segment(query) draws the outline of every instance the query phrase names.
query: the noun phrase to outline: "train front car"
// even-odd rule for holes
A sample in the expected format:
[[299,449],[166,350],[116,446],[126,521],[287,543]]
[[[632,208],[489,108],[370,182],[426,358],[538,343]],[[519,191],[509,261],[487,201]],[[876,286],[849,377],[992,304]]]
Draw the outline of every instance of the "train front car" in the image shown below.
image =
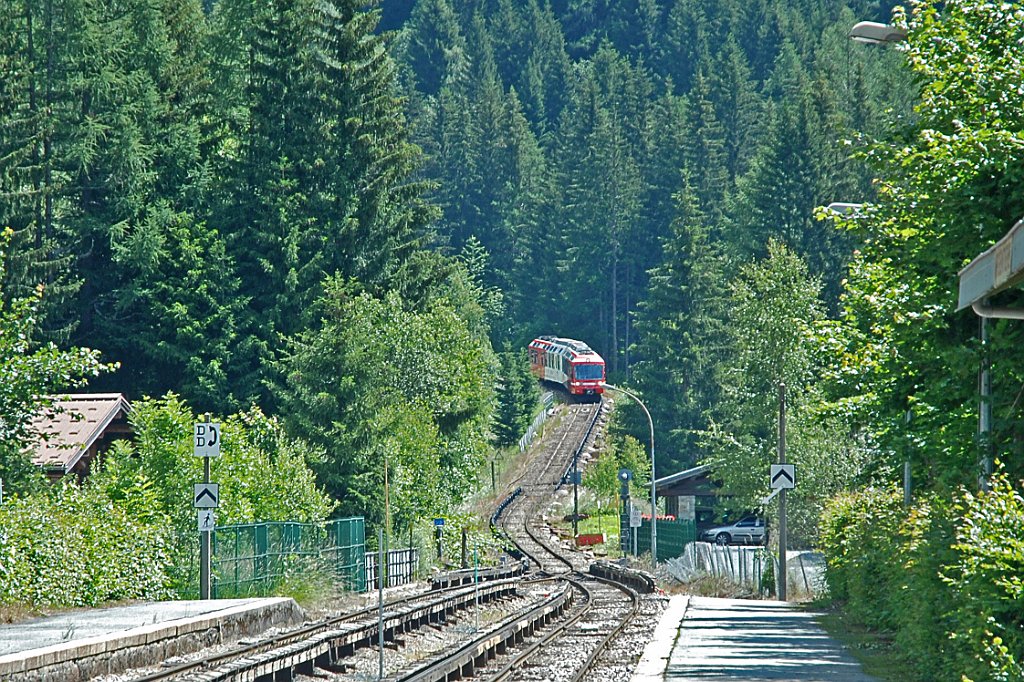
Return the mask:
[[542,336],[529,343],[529,352],[532,372],[540,379],[561,385],[571,395],[581,399],[599,400],[604,389],[602,385],[605,379],[605,365],[603,359],[586,344],[580,341],[552,336]]

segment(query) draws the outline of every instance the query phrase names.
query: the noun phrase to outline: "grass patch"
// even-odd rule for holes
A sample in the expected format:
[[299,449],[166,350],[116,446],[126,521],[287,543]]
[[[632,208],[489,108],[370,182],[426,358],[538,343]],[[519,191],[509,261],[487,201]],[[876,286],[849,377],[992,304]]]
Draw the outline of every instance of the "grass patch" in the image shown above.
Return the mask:
[[603,532],[606,537],[606,545],[617,548],[619,535],[618,522],[618,514],[613,511],[609,513],[603,513],[599,516],[593,514],[588,518],[581,519],[578,524],[580,534],[595,534]]
[[15,623],[43,616],[48,613],[33,607],[17,604],[0,604],[0,623],[5,624]]
[[846,614],[837,610],[831,610],[818,617],[819,622],[829,635],[844,645],[861,665],[864,672],[885,682],[896,682],[906,678],[906,664],[899,657],[891,638],[887,635],[873,631],[855,622]]
[[[591,545],[590,549],[598,556],[605,556],[616,557],[620,555],[618,520],[618,514],[613,510],[603,513],[599,516],[592,511],[585,512],[581,511],[581,516],[585,513],[592,514],[587,518],[581,518],[577,523],[579,535],[604,533],[606,543],[602,544]],[[551,523],[562,537],[571,537],[572,533],[572,500],[568,498],[567,503],[562,506],[562,512],[565,516],[569,516],[570,521],[561,517]]]

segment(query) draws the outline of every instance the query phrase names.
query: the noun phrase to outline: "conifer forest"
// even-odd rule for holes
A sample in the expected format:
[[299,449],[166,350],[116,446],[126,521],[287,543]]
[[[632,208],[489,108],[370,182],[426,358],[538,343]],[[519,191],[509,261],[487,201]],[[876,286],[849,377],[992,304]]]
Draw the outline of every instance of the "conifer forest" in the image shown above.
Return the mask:
[[[580,338],[605,358],[609,382],[631,388],[651,411],[658,448],[656,477],[709,463],[735,506],[756,508],[775,458],[780,385],[788,406],[789,459],[801,471],[791,510],[794,537],[827,553],[830,596],[861,622],[891,636],[918,679],[1022,680],[1024,662],[1024,324],[958,309],[958,272],[1024,218],[1024,8],[977,0],[507,0],[0,0],[0,402],[0,473],[5,489],[0,528],[32,527],[7,506],[55,494],[23,456],[32,416],[61,391],[119,392],[135,404],[136,442],[118,444],[94,482],[60,492],[86,506],[108,499],[125,506],[124,524],[158,524],[141,509],[160,509],[177,529],[191,522],[173,512],[166,481],[187,482],[167,438],[202,413],[220,415],[238,435],[237,464],[268,476],[225,521],[362,515],[400,531],[451,509],[480,484],[486,462],[521,436],[539,407],[524,348],[538,334]],[[647,419],[631,401],[619,401],[611,429],[618,442],[647,442]],[[895,25],[903,40],[871,46],[849,40],[851,26],[865,20]],[[993,297],[1000,307],[1024,306],[1019,287]],[[25,598],[0,567],[0,598]],[[393,485],[391,510],[381,504],[382,467]],[[904,471],[912,481],[912,502],[903,501]]]

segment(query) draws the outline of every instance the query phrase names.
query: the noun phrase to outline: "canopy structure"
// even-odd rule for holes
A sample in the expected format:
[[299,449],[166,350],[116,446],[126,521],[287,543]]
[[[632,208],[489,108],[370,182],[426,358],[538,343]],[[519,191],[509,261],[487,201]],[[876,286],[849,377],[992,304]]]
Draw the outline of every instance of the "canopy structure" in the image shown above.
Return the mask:
[[959,272],[959,288],[958,311],[971,306],[977,311],[986,298],[1018,284],[1024,280],[1024,220],[1020,220],[996,244],[973,260]]

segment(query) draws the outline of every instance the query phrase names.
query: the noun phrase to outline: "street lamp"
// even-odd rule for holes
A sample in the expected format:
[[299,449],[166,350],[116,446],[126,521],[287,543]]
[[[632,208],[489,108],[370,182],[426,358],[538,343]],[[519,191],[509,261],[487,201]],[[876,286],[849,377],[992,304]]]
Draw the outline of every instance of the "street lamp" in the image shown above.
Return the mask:
[[861,203],[837,202],[832,202],[825,207],[832,212],[842,216],[857,217],[861,215],[864,205]]
[[863,21],[856,24],[849,33],[849,38],[856,42],[872,44],[901,42],[907,39],[907,33],[902,29],[891,25],[868,21]]
[[603,388],[625,394],[636,402],[641,408],[645,414],[649,423],[650,431],[651,482],[651,535],[652,573],[656,571],[657,559],[657,523],[656,518],[657,514],[655,464],[654,433],[653,421],[648,410],[642,401],[634,394],[626,390],[607,383],[602,383]]

